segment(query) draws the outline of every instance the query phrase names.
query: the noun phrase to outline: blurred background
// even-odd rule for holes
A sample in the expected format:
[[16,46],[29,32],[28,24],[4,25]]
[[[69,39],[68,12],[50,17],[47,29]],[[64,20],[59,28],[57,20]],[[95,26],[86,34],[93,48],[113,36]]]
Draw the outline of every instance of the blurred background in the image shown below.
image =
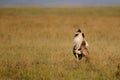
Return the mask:
[[[119,80],[120,78],[120,0],[0,0],[0,80]],[[73,46],[73,39],[74,33],[80,28],[85,35],[85,38],[89,44],[88,49],[90,53],[88,62],[85,57],[81,61],[77,61],[72,52]]]
[[100,5],[104,6],[109,5],[120,5],[120,0],[0,0],[0,6],[93,6]]

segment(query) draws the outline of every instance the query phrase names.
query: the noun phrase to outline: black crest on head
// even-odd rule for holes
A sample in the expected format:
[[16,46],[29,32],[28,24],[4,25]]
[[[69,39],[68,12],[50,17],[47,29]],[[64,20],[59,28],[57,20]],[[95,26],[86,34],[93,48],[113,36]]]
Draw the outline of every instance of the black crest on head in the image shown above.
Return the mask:
[[81,32],[81,30],[79,28],[77,32]]

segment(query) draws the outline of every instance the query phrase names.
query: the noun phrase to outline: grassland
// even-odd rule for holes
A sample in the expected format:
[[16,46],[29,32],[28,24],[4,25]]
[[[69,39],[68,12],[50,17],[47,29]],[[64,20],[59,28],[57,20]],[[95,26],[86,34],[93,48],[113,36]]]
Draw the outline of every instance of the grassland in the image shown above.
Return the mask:
[[[119,80],[120,76],[120,20],[120,7],[118,6],[114,7],[91,7],[69,8],[39,8],[33,7],[27,8],[21,7],[23,8],[0,8],[0,80]],[[73,41],[73,36],[75,32],[79,28],[85,33],[85,37],[89,44],[89,51],[90,53],[89,58],[89,62],[85,62],[85,58],[80,61],[76,61],[76,60],[72,53]]]

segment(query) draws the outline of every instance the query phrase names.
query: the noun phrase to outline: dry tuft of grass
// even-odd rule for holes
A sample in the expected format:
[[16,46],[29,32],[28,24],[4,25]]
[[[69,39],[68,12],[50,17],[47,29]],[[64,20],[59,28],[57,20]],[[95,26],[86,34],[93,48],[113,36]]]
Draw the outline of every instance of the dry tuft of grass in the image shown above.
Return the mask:
[[[119,6],[115,7],[93,7],[87,8],[89,7],[73,8],[0,8],[0,79],[3,80],[89,80],[119,80],[120,72],[120,61],[119,63],[120,57],[120,36],[119,38],[120,30],[120,7]],[[85,33],[85,37],[89,44],[89,50],[90,54],[89,57],[89,61],[86,62],[84,58],[80,61],[76,61],[76,60],[72,52],[73,42],[73,36],[75,32],[79,28]]]

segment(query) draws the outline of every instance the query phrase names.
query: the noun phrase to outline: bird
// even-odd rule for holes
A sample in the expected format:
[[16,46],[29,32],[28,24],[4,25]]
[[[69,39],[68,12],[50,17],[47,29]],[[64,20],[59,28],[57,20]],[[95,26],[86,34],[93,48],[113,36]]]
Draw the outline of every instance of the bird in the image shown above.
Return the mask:
[[84,57],[87,57],[89,53],[88,48],[87,50],[88,44],[89,43],[85,40],[85,36],[84,33],[80,30],[82,29],[78,29],[75,34],[74,37],[74,41],[73,52],[74,56],[78,59],[76,60],[80,60]]

